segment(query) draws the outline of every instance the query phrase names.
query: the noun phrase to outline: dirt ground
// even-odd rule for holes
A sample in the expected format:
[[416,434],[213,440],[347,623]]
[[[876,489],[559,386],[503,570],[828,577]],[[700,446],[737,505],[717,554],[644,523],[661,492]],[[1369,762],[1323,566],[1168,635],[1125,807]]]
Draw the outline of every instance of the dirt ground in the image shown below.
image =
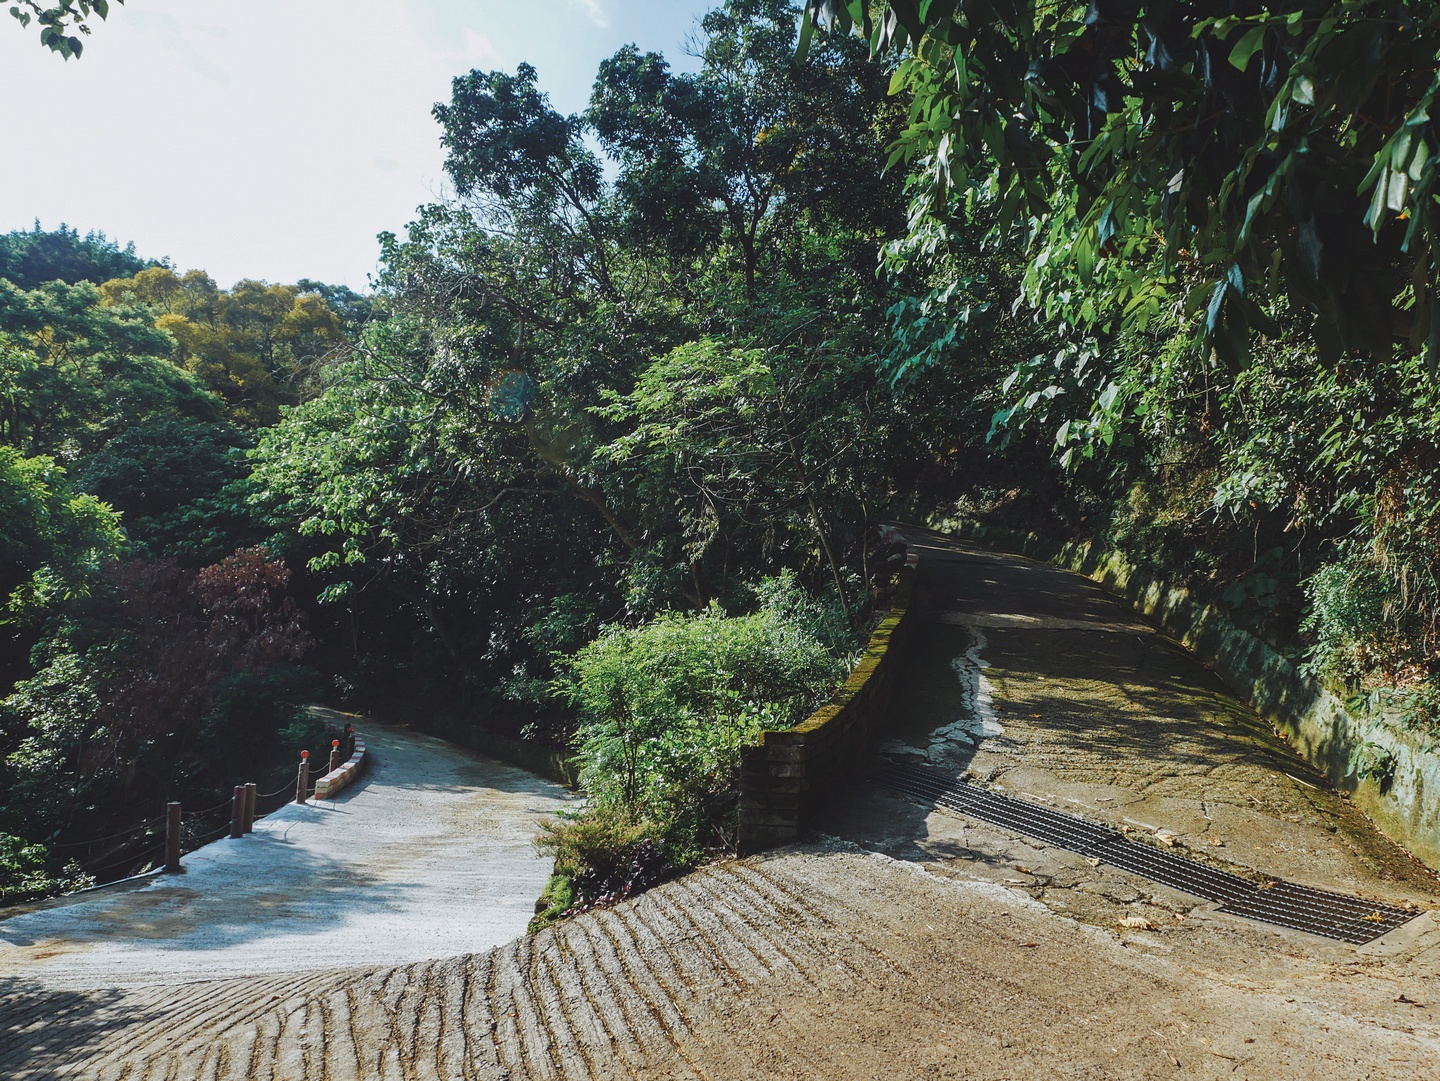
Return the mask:
[[1414,907],[1416,919],[1361,948],[1216,912],[1213,905],[1000,829],[893,797],[860,776],[825,809],[809,842],[749,859],[723,861],[622,904],[485,951],[404,965],[382,964],[131,987],[66,987],[24,969],[0,977],[0,1074],[18,1079],[439,1079],[604,1078],[1025,1079],[1218,1079],[1440,1081],[1440,924],[1436,878],[1380,835],[1191,659],[1086,581],[1038,565],[927,537],[920,585],[926,606],[903,705],[875,760],[921,761],[1026,798],[1172,842],[1196,858]]

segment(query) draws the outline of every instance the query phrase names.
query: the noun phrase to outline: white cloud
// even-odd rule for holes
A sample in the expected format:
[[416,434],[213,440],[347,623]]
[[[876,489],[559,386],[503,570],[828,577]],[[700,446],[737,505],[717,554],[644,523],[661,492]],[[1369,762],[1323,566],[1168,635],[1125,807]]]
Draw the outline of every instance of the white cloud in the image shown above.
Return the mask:
[[458,57],[461,66],[466,69],[481,67],[490,69],[507,67],[508,65],[502,53],[497,49],[488,35],[479,32],[468,26],[464,26],[461,33],[461,41]]
[[608,28],[610,24],[608,17],[598,0],[571,0],[572,5],[580,8],[595,26],[602,29]]

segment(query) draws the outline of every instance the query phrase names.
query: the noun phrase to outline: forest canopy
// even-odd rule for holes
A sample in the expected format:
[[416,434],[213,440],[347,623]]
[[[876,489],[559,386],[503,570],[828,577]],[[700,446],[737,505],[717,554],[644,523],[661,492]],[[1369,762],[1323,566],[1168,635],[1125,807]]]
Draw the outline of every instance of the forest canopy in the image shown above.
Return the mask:
[[550,832],[568,902],[589,903],[733,845],[738,748],[764,727],[795,724],[843,679],[892,585],[880,522],[949,512],[1103,543],[1187,586],[1310,669],[1372,721],[1434,732],[1440,724],[1440,419],[1433,106],[1440,14],[1396,0],[1231,5],[725,1],[697,22],[690,65],[629,45],[599,63],[585,109],[558,110],[533,65],[459,73],[434,109],[452,193],[419,208],[406,229],[380,235],[380,266],[367,294],[313,280],[232,284],[64,227],[0,236],[0,502],[6,509],[1,707],[5,842],[26,891],[79,880],[50,846],[88,844],[107,804],[145,813],[161,796],[224,793],[226,753],[279,763],[314,732],[298,705],[322,697],[462,735],[477,728],[579,755],[591,809]]

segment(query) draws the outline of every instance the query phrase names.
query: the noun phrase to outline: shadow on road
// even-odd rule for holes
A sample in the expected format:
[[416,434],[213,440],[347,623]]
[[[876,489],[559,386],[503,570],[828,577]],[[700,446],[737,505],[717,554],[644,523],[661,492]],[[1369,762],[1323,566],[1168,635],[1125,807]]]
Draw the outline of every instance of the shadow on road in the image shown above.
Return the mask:
[[56,1077],[65,1064],[83,1055],[83,1049],[96,1047],[128,1025],[157,1019],[162,1011],[157,1008],[137,1009],[120,990],[70,991],[49,989],[31,980],[13,976],[0,976],[0,1075],[12,1081]]

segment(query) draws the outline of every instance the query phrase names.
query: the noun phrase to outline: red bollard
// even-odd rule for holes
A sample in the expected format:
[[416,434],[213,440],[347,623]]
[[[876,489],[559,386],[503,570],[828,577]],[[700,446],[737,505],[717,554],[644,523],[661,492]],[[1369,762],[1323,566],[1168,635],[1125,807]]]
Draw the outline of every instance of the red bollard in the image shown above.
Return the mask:
[[297,782],[295,804],[305,804],[308,796],[309,780],[309,750],[302,750]]
[[329,771],[332,772],[338,769],[340,764],[340,740],[332,740],[332,748],[330,756]]

